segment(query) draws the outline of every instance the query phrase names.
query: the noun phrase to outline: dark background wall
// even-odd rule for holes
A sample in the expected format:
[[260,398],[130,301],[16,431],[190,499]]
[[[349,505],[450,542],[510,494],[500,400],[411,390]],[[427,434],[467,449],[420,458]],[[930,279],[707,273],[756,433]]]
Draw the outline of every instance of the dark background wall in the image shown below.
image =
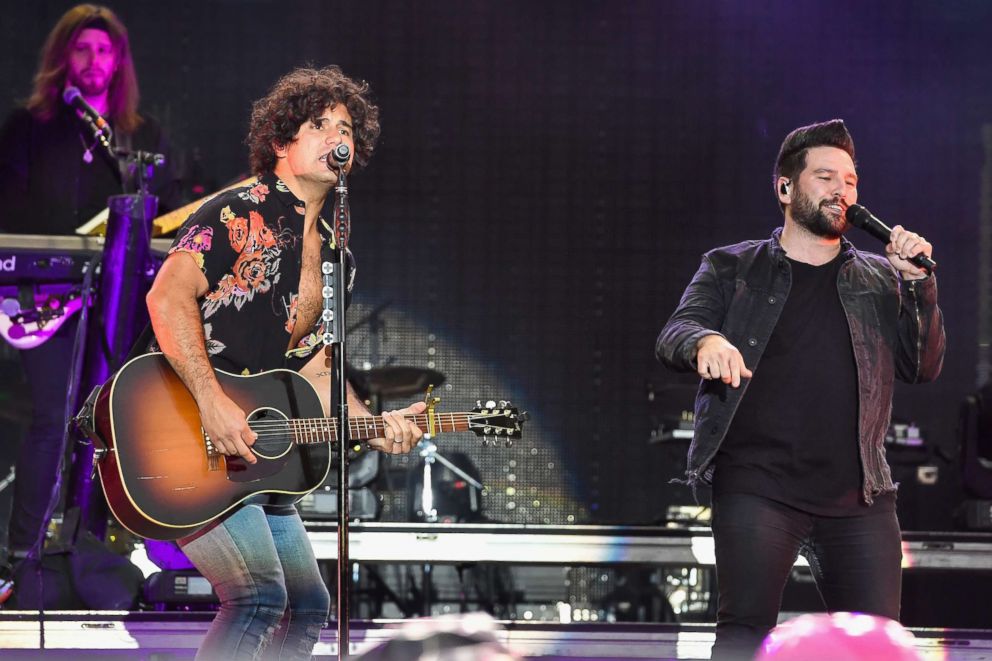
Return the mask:
[[[383,138],[370,168],[352,180],[353,246],[360,264],[351,352],[356,363],[428,365],[447,374],[444,409],[462,408],[478,397],[508,397],[532,414],[523,440],[512,448],[483,452],[469,438],[442,439],[442,450],[471,456],[487,484],[486,513],[495,520],[542,523],[655,521],[671,502],[688,502],[688,494],[665,483],[679,473],[685,444],[648,444],[658,418],[691,405],[693,378],[667,372],[653,360],[653,341],[707,248],[766,235],[782,221],[771,188],[771,165],[784,134],[799,124],[844,117],[857,141],[862,201],[885,220],[914,228],[934,242],[949,342],[944,374],[937,384],[898,389],[894,415],[920,424],[946,488],[939,499],[906,497],[905,527],[949,527],[958,402],[975,387],[978,227],[982,124],[992,121],[992,5],[982,1],[604,2],[276,2],[260,0],[181,3],[138,0],[114,5],[131,32],[145,110],[163,121],[177,148],[177,165],[207,187],[232,181],[247,169],[243,139],[250,103],[294,65],[335,63],[370,83],[382,108]],[[26,96],[43,37],[71,2],[6,3],[0,28],[0,112]],[[415,471],[415,458],[393,463],[394,477]],[[857,246],[876,249],[872,239],[851,234]],[[392,502],[391,518],[401,518],[402,497]],[[365,315],[379,310],[384,334]]]

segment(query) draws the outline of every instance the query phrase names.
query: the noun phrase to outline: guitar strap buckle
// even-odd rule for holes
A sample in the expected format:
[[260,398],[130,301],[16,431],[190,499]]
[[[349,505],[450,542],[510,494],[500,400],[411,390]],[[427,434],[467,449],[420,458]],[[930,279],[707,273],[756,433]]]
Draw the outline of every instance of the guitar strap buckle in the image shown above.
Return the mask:
[[95,427],[95,419],[94,412],[97,399],[102,388],[102,384],[94,387],[77,414],[70,419],[71,429],[75,431],[79,437],[84,437],[92,442],[96,445],[103,446],[103,443],[98,434]]
[[107,446],[100,437],[95,426],[95,405],[101,390],[103,386],[95,386],[85,401],[79,412],[69,420],[70,431],[76,438],[77,443],[93,445],[94,451],[92,465],[90,469],[90,480],[94,479],[97,470],[97,466],[108,452]]

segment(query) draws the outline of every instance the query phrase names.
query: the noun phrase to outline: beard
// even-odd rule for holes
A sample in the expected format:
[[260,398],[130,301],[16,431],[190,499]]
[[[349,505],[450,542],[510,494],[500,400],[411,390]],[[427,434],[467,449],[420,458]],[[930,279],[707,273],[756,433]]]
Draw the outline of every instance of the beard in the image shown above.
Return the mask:
[[94,97],[105,93],[109,90],[112,78],[112,74],[94,75],[74,75],[70,72],[68,76],[68,82],[73,86],[77,87],[85,97]]
[[850,227],[843,213],[835,217],[831,212],[824,211],[825,206],[836,203],[836,200],[828,199],[820,202],[818,206],[814,206],[812,201],[797,185],[791,208],[792,217],[799,226],[816,236],[831,239],[840,238]]

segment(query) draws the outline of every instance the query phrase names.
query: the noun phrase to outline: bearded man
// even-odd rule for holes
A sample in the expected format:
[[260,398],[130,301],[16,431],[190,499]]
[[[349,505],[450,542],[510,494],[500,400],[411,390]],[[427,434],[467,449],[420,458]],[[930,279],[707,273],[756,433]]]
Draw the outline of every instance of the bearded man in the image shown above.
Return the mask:
[[[166,164],[150,181],[149,192],[158,196],[160,211],[178,207],[179,188],[168,166],[170,151],[157,122],[138,113],[138,86],[126,27],[109,8],[85,4],[68,10],[50,32],[43,47],[31,95],[25,105],[14,110],[0,128],[0,232],[68,235],[106,207],[108,197],[124,192],[122,171],[116,160],[106,153],[78,112],[63,101],[64,91],[72,86],[110,124],[113,134],[112,146],[165,154]],[[19,352],[32,403],[31,425],[18,453],[8,544],[13,561],[23,559],[31,548],[40,548],[47,525],[47,513],[62,456],[66,418],[65,403],[76,323],[73,317],[41,345]]]
[[883,257],[855,249],[843,236],[848,227],[845,210],[857,201],[858,181],[853,140],[841,119],[798,128],[785,137],[776,162],[773,185],[785,222],[770,238],[710,250],[659,337],[655,354],[666,366],[701,376],[686,474],[689,486],[713,485],[712,518],[719,600],[714,659],[750,659],[763,637],[776,623],[784,586],[798,554],[806,555],[828,611],[859,611],[898,619],[901,590],[901,536],[895,508],[895,489],[882,445],[890,420],[894,377],[913,384],[936,379],[942,365],[945,339],[935,277],[911,263],[911,257],[933,254],[930,242],[898,225],[893,229]]

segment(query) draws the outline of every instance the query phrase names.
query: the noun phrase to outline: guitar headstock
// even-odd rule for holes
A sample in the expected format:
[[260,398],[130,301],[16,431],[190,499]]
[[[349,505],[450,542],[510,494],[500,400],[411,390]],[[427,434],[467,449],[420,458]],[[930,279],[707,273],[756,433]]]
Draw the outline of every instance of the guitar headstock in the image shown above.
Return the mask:
[[483,444],[498,444],[500,439],[504,439],[504,445],[508,447],[512,445],[513,440],[521,438],[521,426],[528,416],[526,412],[521,412],[508,401],[504,400],[497,401],[491,400],[484,402],[477,400],[476,406],[468,417],[469,429],[484,439]]

